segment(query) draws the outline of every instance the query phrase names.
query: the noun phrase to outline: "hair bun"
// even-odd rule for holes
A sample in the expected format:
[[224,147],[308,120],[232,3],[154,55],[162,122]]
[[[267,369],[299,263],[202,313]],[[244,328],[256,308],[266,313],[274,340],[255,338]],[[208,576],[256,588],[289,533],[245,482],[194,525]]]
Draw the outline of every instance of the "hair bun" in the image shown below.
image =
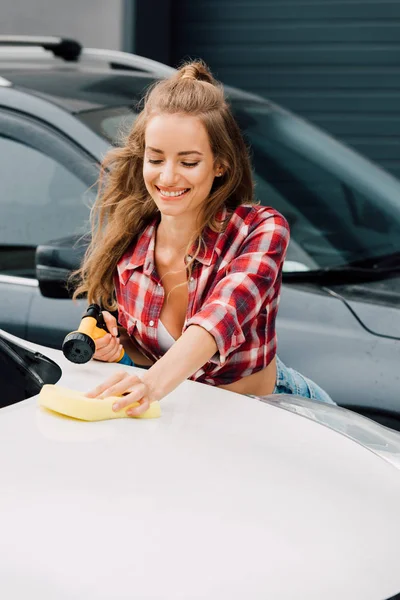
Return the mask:
[[184,64],[179,68],[178,73],[178,79],[189,79],[199,81],[203,81],[215,85],[217,83],[207,65],[201,60],[190,62]]

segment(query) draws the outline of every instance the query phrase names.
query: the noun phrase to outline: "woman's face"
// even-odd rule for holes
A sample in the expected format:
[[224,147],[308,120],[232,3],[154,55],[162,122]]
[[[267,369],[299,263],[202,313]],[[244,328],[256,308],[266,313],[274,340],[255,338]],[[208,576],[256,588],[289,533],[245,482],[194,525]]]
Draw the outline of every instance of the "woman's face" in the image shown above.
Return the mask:
[[165,215],[178,216],[191,213],[195,216],[208,197],[215,177],[222,170],[214,162],[208,135],[204,126],[198,117],[179,114],[159,115],[152,117],[147,125],[145,133],[145,152],[143,170],[143,175],[146,187],[161,213]]

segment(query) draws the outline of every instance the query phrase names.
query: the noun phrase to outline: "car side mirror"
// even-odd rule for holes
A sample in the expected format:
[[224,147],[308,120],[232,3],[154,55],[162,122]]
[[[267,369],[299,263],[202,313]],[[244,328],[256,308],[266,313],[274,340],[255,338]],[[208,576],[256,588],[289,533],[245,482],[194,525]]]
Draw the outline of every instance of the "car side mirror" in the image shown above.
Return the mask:
[[48,242],[37,247],[35,255],[35,259],[36,277],[38,281],[41,294],[46,297],[53,298],[66,299],[72,297],[73,290],[67,288],[67,282],[72,272],[80,267],[85,252],[90,241],[88,237],[83,238],[74,236],[54,241]]

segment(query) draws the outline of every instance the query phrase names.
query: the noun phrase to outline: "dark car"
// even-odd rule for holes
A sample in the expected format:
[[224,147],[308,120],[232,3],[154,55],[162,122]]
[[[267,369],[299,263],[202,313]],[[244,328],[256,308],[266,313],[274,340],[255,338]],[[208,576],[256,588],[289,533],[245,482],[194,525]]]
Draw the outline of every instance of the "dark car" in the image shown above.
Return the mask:
[[[400,430],[400,182],[372,163],[312,125],[260,97],[227,87],[226,92],[236,117],[251,147],[257,196],[263,205],[272,205],[288,218],[292,235],[284,271],[284,282],[277,326],[279,353],[284,362],[317,381],[338,403]],[[126,53],[81,48],[78,43],[54,38],[4,40],[0,37],[0,177],[1,183],[0,256],[0,328],[43,345],[59,348],[66,333],[77,327],[86,302],[72,303],[65,291],[65,280],[70,270],[78,266],[87,242],[89,210],[95,196],[100,162],[110,145],[118,143],[137,115],[138,105],[148,85],[172,72],[172,68]]]

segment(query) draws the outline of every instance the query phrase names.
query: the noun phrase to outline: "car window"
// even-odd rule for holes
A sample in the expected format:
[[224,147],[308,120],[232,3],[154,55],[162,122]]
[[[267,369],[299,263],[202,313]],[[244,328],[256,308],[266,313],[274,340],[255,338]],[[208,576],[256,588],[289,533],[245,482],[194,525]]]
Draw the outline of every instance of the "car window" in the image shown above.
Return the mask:
[[130,130],[138,115],[135,110],[125,107],[109,107],[104,109],[87,111],[79,113],[77,117],[97,133],[114,145],[122,144],[123,139]]
[[[34,277],[34,257],[35,247],[39,244],[71,235],[80,235],[87,231],[90,209],[95,196],[95,188],[91,186],[96,180],[97,169],[85,170],[82,166],[83,160],[76,151],[56,138],[54,145],[45,137],[52,138],[51,134],[43,130],[42,136],[35,145],[35,135],[31,135],[30,141],[17,133],[14,137],[10,130],[2,132],[0,123],[0,176],[2,192],[0,196],[0,274],[27,277]],[[40,133],[33,127],[34,133]]]
[[301,157],[289,148],[281,147],[275,142],[254,140],[252,145],[255,168],[256,196],[263,205],[271,205],[282,213],[289,221],[291,233],[290,260],[300,260],[310,269],[346,264],[372,256],[384,255],[395,251],[400,233],[400,223],[392,218],[391,213],[372,199],[357,191],[326,170],[314,164],[305,157]]
[[86,184],[51,157],[15,140],[0,137],[0,173],[2,192],[0,199],[1,212],[0,237],[3,244],[36,245],[55,236],[62,237],[78,229],[83,229],[88,217],[88,210],[84,201],[78,203],[76,199],[83,199],[88,190]]

